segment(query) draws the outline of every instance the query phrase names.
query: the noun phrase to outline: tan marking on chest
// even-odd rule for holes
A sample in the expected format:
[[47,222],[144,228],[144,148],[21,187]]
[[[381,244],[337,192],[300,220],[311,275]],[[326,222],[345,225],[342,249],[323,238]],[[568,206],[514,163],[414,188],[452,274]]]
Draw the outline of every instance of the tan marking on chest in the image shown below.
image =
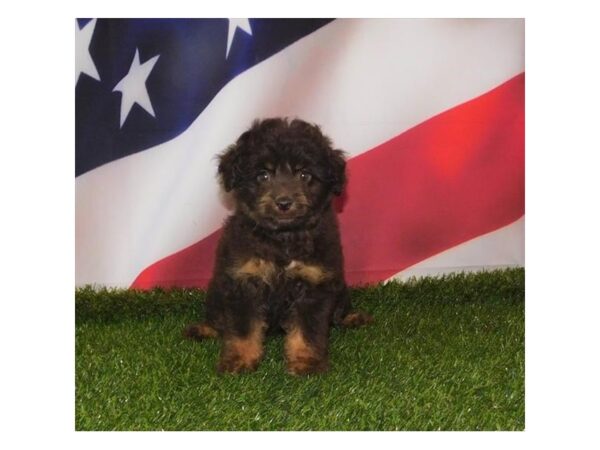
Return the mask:
[[276,270],[275,265],[271,262],[258,258],[251,258],[240,265],[233,268],[231,272],[235,278],[246,277],[257,277],[263,280],[265,283],[270,284],[272,278]]
[[301,278],[313,284],[318,284],[331,277],[331,274],[322,267],[318,265],[306,264],[300,261],[292,260],[285,268],[286,273],[288,276]]

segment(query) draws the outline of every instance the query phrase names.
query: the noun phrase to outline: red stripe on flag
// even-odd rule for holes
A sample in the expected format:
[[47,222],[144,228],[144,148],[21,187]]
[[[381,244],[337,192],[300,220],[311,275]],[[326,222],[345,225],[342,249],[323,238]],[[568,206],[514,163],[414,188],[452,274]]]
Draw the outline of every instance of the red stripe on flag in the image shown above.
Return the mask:
[[[524,73],[483,95],[440,114],[369,151],[351,159],[348,163],[348,187],[338,206],[341,211],[339,216],[346,266],[346,279],[352,285],[381,281],[422,260],[468,240],[514,222],[524,214]],[[157,286],[169,287],[174,286],[205,287],[210,279],[216,245],[221,232],[217,231],[201,241],[150,266],[137,277],[131,287],[145,289]]]
[[351,284],[374,282],[385,279],[420,261],[463,242],[511,223],[524,214],[524,73],[483,95],[434,117],[385,143],[351,160],[348,167],[349,177],[346,201],[339,216],[346,263],[347,280]]
[[206,288],[211,277],[218,241],[221,235],[220,229],[200,241],[151,265],[140,273],[131,286],[136,289],[149,289],[160,286],[165,288],[176,287],[199,287]]

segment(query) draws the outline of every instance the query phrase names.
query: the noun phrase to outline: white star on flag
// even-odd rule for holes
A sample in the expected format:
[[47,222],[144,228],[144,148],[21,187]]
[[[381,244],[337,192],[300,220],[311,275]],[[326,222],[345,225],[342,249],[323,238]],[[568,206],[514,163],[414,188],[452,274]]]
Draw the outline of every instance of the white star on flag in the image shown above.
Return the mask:
[[227,46],[226,55],[226,59],[227,59],[236,30],[239,28],[243,31],[252,36],[252,32],[250,24],[249,19],[245,18],[237,18],[229,19]]
[[158,59],[159,55],[153,57],[140,65],[139,51],[136,47],[135,55],[128,73],[114,88],[113,92],[118,91],[122,93],[120,116],[120,126],[121,129],[135,102],[139,105],[155,118],[155,115],[146,86],[146,81]]
[[80,29],[76,20],[76,64],[75,73],[76,85],[82,73],[83,73],[99,81],[100,81],[100,77],[90,54],[89,49],[90,44],[94,31],[96,23],[96,19],[93,19]]

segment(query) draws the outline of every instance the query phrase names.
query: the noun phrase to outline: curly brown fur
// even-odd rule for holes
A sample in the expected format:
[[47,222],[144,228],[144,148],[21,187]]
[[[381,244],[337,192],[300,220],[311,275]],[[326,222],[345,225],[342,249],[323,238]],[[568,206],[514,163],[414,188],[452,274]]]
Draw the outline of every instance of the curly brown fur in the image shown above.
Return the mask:
[[332,205],[333,196],[341,194],[346,180],[344,153],[334,148],[318,126],[299,120],[274,118],[258,121],[221,155],[218,172],[223,188],[234,196],[235,212],[227,220],[219,243],[213,277],[209,285],[206,303],[206,322],[189,326],[185,333],[188,338],[201,339],[218,335],[223,342],[218,371],[234,373],[255,370],[262,356],[262,344],[266,332],[285,331],[285,351],[289,373],[300,375],[325,371],[328,367],[328,338],[331,325],[355,327],[371,322],[372,318],[363,312],[352,312],[348,291],[343,274],[343,258],[336,215]]

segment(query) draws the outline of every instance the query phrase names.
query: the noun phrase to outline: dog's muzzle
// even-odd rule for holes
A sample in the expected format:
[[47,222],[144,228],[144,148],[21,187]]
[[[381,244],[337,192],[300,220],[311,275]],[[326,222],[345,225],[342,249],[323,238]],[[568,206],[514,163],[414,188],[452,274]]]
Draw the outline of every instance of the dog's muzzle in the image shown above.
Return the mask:
[[289,197],[278,197],[274,202],[278,210],[283,212],[287,211],[291,208],[293,204],[293,200]]

